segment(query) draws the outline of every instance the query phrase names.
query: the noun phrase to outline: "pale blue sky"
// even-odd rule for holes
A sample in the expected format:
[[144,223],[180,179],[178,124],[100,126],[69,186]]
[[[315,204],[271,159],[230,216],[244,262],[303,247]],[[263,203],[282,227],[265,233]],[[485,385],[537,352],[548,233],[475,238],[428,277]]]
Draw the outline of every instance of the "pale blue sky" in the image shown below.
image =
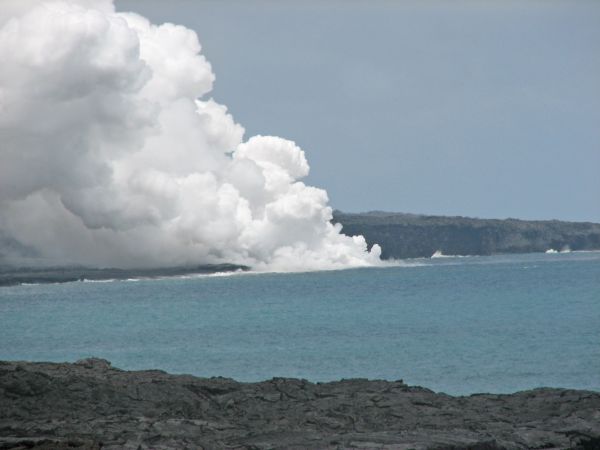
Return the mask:
[[347,211],[382,210],[485,217],[600,221],[600,1],[327,1],[268,1],[116,0],[119,10],[134,10],[157,22],[171,21],[195,29],[217,77],[212,97],[224,104],[247,131],[246,138],[254,134],[274,134],[294,140],[306,151],[312,171],[306,182],[327,189],[333,207]]

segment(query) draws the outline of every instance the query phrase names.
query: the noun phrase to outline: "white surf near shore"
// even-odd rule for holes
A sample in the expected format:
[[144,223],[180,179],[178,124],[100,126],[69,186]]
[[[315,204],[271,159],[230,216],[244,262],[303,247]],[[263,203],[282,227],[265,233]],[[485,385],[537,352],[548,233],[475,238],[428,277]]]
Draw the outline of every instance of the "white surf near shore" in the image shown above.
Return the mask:
[[441,250],[437,250],[432,254],[430,258],[432,259],[445,258],[463,258],[468,257],[473,255],[448,255],[444,254]]

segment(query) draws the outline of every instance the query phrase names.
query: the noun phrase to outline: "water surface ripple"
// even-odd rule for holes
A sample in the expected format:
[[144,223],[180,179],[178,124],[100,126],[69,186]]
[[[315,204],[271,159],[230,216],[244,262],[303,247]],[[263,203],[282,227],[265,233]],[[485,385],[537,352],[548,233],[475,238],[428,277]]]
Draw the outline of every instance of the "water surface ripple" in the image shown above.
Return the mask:
[[295,274],[252,274],[149,280],[0,287],[0,360],[70,361],[93,355],[110,359],[115,366],[127,369],[157,368],[176,373],[190,373],[201,376],[221,375],[248,382],[277,376],[300,377],[318,381],[355,377],[397,379],[453,394],[481,392],[509,392],[543,386],[600,390],[600,253],[573,253],[552,255],[520,255],[424,260],[398,267]]

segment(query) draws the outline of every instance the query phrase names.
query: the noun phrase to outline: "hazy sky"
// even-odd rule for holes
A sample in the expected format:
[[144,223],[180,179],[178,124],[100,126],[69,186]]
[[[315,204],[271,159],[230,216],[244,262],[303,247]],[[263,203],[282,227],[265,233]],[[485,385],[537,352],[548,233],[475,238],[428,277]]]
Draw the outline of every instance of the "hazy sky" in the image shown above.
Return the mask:
[[383,210],[482,217],[581,220],[600,221],[600,1],[468,1],[438,2],[346,1],[342,2],[268,1],[116,0],[119,10],[135,10],[155,22],[174,21],[196,30],[217,78],[211,97],[227,106],[235,119],[246,128],[246,138],[256,134],[273,134],[293,140],[305,150],[312,170],[306,182],[327,189],[333,207],[347,211]]

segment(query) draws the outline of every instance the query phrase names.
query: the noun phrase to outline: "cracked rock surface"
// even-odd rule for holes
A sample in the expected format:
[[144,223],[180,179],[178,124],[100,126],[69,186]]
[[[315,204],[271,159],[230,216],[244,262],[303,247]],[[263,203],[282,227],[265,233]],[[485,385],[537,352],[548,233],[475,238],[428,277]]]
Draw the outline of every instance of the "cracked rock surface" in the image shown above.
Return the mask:
[[242,383],[223,378],[200,378],[188,375],[171,375],[158,370],[126,371],[113,368],[107,360],[92,358],[73,363],[0,362],[0,449],[81,449],[253,449],[385,449],[389,450],[428,449],[462,449],[483,450],[506,449],[600,449],[600,392],[544,388],[504,395],[483,394],[455,397],[392,381],[354,379],[325,383],[312,383],[305,380],[277,378],[259,383]]

